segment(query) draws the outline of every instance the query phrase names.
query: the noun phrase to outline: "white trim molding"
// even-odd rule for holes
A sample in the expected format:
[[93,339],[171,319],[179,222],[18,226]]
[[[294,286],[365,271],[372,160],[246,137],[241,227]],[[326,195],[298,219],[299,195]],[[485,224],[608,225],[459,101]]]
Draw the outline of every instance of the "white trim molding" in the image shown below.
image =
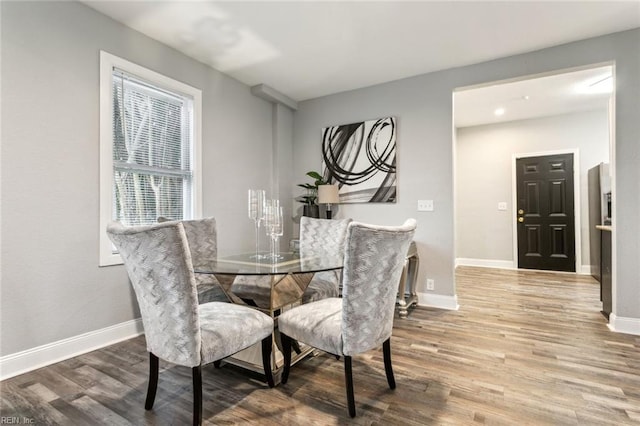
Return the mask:
[[628,334],[636,335],[640,335],[640,318],[619,317],[612,313],[610,314],[608,327],[611,331]]
[[591,269],[591,265],[587,265],[583,264],[581,267],[581,269],[578,273],[578,274],[583,275],[592,275]]
[[113,219],[113,151],[113,91],[112,84],[114,67],[120,69],[156,85],[186,96],[192,100],[193,110],[193,122],[191,140],[191,160],[193,176],[192,198],[191,202],[192,218],[202,218],[202,91],[196,88],[134,63],[101,50],[100,55],[100,111],[99,115],[100,135],[100,151],[99,174],[100,179],[99,236],[99,266],[105,266],[118,265],[123,263],[118,253],[114,253],[113,246],[106,233],[107,226]]
[[448,310],[458,310],[459,308],[458,300],[456,295],[450,296],[428,293],[418,293],[418,306],[438,308]]
[[[455,266],[466,266],[479,267],[503,269],[510,270],[516,270],[518,269],[513,261],[509,260],[481,259],[465,258],[456,258],[455,262]],[[586,265],[582,264],[580,271],[575,272],[579,275],[591,275],[591,265]],[[552,271],[540,270],[540,272],[558,272],[556,271]],[[565,273],[564,271],[559,273]]]
[[470,266],[491,268],[506,269],[517,269],[513,261],[511,260],[482,259],[464,258],[456,258],[455,262],[455,266]]
[[0,381],[55,363],[107,346],[138,336],[144,333],[141,319],[136,319],[76,336],[5,356],[0,358]]

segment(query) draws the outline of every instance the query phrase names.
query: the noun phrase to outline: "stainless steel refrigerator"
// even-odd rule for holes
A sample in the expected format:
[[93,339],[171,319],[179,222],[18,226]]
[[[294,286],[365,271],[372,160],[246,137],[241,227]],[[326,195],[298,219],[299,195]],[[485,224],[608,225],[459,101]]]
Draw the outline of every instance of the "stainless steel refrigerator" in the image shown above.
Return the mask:
[[599,281],[601,280],[601,232],[596,229],[596,225],[611,225],[611,186],[610,169],[608,163],[601,163],[588,170],[589,223],[590,249],[590,264],[592,276]]

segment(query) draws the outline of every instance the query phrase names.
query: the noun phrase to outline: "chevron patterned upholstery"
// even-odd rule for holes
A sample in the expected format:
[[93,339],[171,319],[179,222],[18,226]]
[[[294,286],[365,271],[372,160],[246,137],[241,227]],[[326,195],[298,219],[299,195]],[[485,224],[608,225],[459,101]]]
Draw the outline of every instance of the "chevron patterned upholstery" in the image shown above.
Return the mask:
[[126,227],[119,223],[112,223],[107,228],[107,234],[120,253],[136,295],[142,318],[147,346],[150,356],[150,378],[145,407],[148,411],[153,406],[158,380],[158,359],[161,358],[172,363],[192,368],[194,389],[194,424],[200,424],[202,415],[201,365],[219,360],[262,341],[263,361],[267,382],[273,387],[270,359],[274,321],[270,316],[248,307],[227,303],[213,302],[199,305],[197,295],[191,255],[184,224],[180,222],[166,222],[150,226]]
[[120,224],[111,224],[107,230],[109,237],[119,251],[128,273],[137,298],[141,313],[148,350],[170,362],[191,367],[201,363],[201,342],[195,285],[191,266],[191,257],[187,247],[186,238],[182,225],[171,222],[164,225],[126,228]]
[[[211,362],[229,355],[254,344],[273,332],[273,319],[257,310],[239,305],[213,302],[198,307],[195,280],[191,264],[191,257],[183,224],[179,222],[167,222],[155,225],[126,228],[117,222],[108,226],[107,232],[122,257],[138,300],[144,327],[148,350],[161,358],[173,363],[190,367]],[[203,351],[202,332],[217,341],[207,342],[205,346],[216,345],[228,348],[217,351],[209,349]],[[224,323],[235,317],[247,329],[240,333],[232,327],[226,327]]]
[[[211,217],[207,218],[190,220],[182,220],[188,243],[192,258],[193,265],[202,265],[210,259],[215,259],[217,256],[217,231],[215,218]],[[197,288],[198,300],[200,304],[214,301],[225,302],[229,301],[214,275],[208,274],[195,274]],[[163,217],[159,217],[158,222],[163,223],[171,220]]]
[[342,281],[343,287],[342,298],[333,297],[301,305],[284,312],[278,318],[278,326],[282,339],[285,360],[282,383],[287,383],[291,359],[291,339],[296,340],[338,356],[344,356],[349,415],[355,417],[355,407],[351,366],[351,357],[383,345],[385,369],[389,386],[395,389],[395,382],[391,365],[390,344],[398,285],[409,246],[413,238],[416,226],[415,219],[408,219],[403,225],[398,227],[368,225],[356,222],[350,223],[347,230],[345,258]]
[[[300,253],[302,258],[306,253],[311,252],[322,255],[324,253],[331,255],[338,253],[344,253],[346,238],[347,228],[352,219],[331,220],[327,219],[318,219],[302,216],[300,223]],[[323,271],[315,274],[304,294],[302,302],[307,303],[331,297],[339,297],[340,271]]]

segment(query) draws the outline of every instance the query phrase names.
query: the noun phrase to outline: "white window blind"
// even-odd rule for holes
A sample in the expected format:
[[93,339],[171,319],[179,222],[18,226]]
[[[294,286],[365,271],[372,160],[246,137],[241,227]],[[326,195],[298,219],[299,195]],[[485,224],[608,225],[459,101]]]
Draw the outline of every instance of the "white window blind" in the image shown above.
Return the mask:
[[100,179],[99,266],[120,265],[122,260],[106,234],[106,228],[111,221],[116,220],[130,226],[156,223],[158,217],[163,216],[172,219],[193,219],[202,215],[201,141],[202,137],[202,93],[199,89],[104,51],[100,51]]
[[174,220],[191,218],[193,172],[192,163],[192,140],[193,98],[166,90],[129,73],[114,67],[112,78],[113,108],[113,219],[129,226],[155,223],[160,215]]

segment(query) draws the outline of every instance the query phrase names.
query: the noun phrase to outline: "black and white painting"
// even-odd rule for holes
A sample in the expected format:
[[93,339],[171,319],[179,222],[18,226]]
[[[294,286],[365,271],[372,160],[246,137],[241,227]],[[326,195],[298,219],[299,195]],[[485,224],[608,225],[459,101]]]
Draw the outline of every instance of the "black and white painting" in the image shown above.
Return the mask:
[[329,127],[322,129],[322,153],[323,159],[322,172],[324,179],[329,183],[338,184],[341,203],[368,203],[373,202],[396,203],[396,117],[388,117],[379,119]]

